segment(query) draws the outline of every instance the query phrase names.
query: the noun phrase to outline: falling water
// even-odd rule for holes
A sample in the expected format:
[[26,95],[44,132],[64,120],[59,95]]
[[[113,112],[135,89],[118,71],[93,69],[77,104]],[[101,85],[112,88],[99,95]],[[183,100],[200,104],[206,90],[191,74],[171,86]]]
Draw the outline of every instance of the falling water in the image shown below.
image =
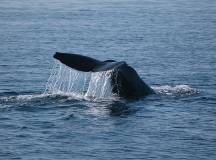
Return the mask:
[[111,82],[111,78],[112,70],[101,72],[81,72],[74,70],[63,64],[58,62],[56,62],[53,67],[51,74],[47,82],[46,87],[44,94],[65,94],[83,98],[88,99],[102,99],[113,98]]

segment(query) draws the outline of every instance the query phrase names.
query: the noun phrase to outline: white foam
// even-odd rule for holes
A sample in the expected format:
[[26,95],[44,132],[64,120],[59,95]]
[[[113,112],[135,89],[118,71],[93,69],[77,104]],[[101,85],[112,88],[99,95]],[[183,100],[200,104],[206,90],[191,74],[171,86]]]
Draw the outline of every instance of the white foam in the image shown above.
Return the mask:
[[163,86],[152,86],[152,87],[155,91],[157,94],[172,95],[190,95],[199,93],[199,91],[193,88],[188,85],[177,85],[175,86],[165,85]]
[[29,95],[20,95],[14,96],[0,97],[0,100],[7,102],[10,101],[10,102],[13,101],[28,101],[39,98],[44,98],[50,96],[50,94],[37,94],[33,95],[35,94],[31,94]]

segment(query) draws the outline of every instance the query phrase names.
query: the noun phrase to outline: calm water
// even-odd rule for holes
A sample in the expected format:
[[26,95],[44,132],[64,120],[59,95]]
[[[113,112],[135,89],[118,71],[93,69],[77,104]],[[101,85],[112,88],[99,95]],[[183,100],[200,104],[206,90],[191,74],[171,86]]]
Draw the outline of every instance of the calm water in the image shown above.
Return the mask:
[[[41,159],[45,160],[74,159],[165,159],[174,160],[180,159],[195,160],[216,159],[216,1],[212,0],[157,0],[91,0],[87,1],[73,0],[50,1],[46,0],[0,0],[0,159]],[[154,88],[158,94],[134,101],[122,100],[100,100],[94,101],[81,99],[71,95],[59,94],[44,95],[45,86],[54,64],[52,56],[57,51],[78,53],[103,60],[110,59],[123,60],[135,68],[145,82]]]

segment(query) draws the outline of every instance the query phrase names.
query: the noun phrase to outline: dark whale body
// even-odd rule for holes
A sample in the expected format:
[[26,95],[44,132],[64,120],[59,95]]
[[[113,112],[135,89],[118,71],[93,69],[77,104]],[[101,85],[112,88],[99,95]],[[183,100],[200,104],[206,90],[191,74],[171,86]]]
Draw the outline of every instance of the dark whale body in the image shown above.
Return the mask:
[[123,98],[137,98],[146,96],[154,93],[153,89],[152,89],[142,80],[134,69],[126,64],[126,62],[122,61],[121,62],[117,62],[113,60],[100,61],[89,57],[75,54],[64,53],[56,52],[54,56],[55,59],[57,59],[64,64],[76,70],[86,72],[98,72],[110,70],[113,70],[111,78],[111,82],[113,86],[113,88],[112,92]]

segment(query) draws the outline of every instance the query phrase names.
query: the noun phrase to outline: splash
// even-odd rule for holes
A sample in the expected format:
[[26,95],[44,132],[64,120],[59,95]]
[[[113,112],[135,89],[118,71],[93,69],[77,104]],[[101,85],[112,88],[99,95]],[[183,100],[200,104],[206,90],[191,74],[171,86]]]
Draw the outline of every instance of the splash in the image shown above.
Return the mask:
[[152,86],[152,87],[155,91],[157,94],[166,95],[191,95],[198,94],[199,92],[199,91],[193,88],[188,85],[179,85],[173,86],[166,85],[162,86]]
[[[46,84],[45,91],[41,94],[33,94],[35,93],[30,94],[22,93],[23,94],[15,93],[11,93],[7,96],[0,96],[0,103],[14,102],[21,101],[30,101],[34,100],[52,98],[56,99],[57,98],[69,100],[73,100],[78,99],[76,100],[102,101],[119,100],[118,96],[112,93],[111,77],[113,73],[112,70],[101,72],[79,72],[70,68],[63,64],[57,61],[55,61],[49,77]],[[198,90],[193,88],[188,85],[178,85],[174,86],[166,85],[161,86],[153,86],[151,87],[156,93],[160,95],[177,96],[185,96],[199,94]]]
[[112,92],[112,88],[111,81],[112,70],[101,72],[79,72],[70,68],[62,63],[56,62],[53,68],[50,76],[47,82],[46,87],[44,94],[61,94],[71,96],[77,98],[92,100],[101,99],[105,99],[114,98],[114,96]]

